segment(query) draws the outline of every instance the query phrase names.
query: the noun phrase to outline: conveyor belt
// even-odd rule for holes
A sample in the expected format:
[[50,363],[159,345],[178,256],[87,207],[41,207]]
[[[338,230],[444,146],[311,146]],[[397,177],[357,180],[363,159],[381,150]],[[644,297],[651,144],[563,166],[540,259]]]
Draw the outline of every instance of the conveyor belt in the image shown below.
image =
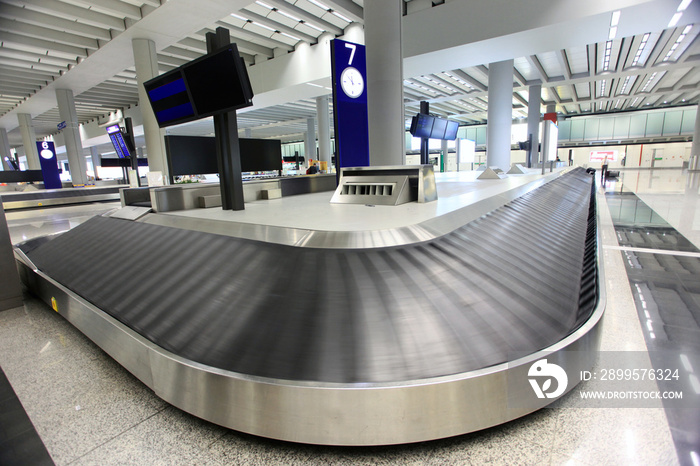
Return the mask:
[[70,188],[51,190],[41,190],[21,192],[10,192],[0,193],[9,201],[19,201],[32,200],[53,199],[71,197],[84,197],[102,194],[119,194],[119,190],[127,186],[123,185],[121,186],[95,187],[89,188]]
[[[588,223],[596,214],[591,202],[592,177],[577,169],[444,236],[428,242],[398,247],[355,250],[299,248],[103,217],[97,217],[43,244],[25,246],[25,252],[38,269],[162,348],[188,360],[237,373],[283,380],[343,383],[378,383],[408,381],[464,373],[506,362],[514,354],[529,354],[557,343],[580,326],[591,314],[597,297],[595,282],[595,226]],[[584,254],[593,244],[585,265]]]
[[0,193],[4,209],[7,210],[61,205],[103,201],[119,201],[119,190],[125,188],[126,184],[119,186],[90,187],[80,188],[69,188],[46,190],[42,190],[19,192],[6,192]]

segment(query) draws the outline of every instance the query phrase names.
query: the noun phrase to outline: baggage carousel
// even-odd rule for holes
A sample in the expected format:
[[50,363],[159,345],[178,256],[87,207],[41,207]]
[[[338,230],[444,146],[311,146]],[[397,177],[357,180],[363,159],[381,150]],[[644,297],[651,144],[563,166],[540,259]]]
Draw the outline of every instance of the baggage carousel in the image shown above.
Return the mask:
[[[379,445],[415,442],[457,435],[497,425],[533,412],[555,400],[537,398],[527,380],[530,367],[542,357],[572,371],[593,365],[604,308],[597,242],[594,177],[579,168],[526,185],[517,191],[517,197],[495,196],[486,205],[501,205],[481,215],[468,206],[416,225],[379,232],[312,231],[265,234],[265,226],[236,227],[225,233],[193,218],[150,213],[133,221],[108,215],[96,217],[61,235],[39,238],[19,245],[15,251],[26,285],[167,402],[199,417],[239,431],[294,442],[335,445]],[[455,227],[455,220],[467,218],[470,208],[474,219]],[[365,241],[368,235],[382,241]]]
[[3,207],[6,211],[17,209],[25,209],[60,206],[74,204],[100,202],[118,201],[120,198],[119,190],[124,188],[128,185],[116,185],[113,186],[51,189],[45,189],[30,191],[18,192],[10,191],[0,192],[0,197],[2,201]]

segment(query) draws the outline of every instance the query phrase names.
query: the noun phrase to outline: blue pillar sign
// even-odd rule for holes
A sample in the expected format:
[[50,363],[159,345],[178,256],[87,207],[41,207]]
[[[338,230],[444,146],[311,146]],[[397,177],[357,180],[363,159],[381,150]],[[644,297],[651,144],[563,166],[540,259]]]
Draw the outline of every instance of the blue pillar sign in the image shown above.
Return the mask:
[[365,46],[340,40],[334,38],[331,45],[334,114],[336,151],[336,167],[339,173],[342,167],[370,166],[369,152],[368,123],[366,77],[366,57]]
[[45,189],[59,189],[63,187],[60,178],[54,142],[50,141],[36,141],[44,183]]

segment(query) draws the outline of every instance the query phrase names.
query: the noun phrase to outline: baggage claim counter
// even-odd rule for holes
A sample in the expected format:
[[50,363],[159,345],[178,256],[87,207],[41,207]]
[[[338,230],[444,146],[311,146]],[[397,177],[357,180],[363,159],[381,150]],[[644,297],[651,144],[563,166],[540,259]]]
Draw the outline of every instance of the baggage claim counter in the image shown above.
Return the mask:
[[593,366],[605,302],[597,232],[594,176],[577,167],[552,173],[515,175],[495,180],[476,180],[474,172],[437,174],[437,201],[389,206],[376,203],[331,203],[331,191],[248,202],[243,212],[204,208],[125,214],[124,209],[93,218],[61,235],[35,239],[17,246],[15,252],[26,285],[168,403],[196,416],[239,431],[287,441],[332,445],[386,445],[444,438],[494,426],[538,410],[555,399],[537,397],[527,379],[542,358],[572,372]]

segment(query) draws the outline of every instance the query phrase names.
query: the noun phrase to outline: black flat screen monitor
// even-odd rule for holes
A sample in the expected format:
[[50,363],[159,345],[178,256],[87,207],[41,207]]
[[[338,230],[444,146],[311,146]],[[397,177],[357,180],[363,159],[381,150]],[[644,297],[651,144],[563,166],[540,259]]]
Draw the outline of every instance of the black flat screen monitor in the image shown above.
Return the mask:
[[11,169],[11,170],[16,171],[20,171],[20,168],[17,163],[14,159],[7,156],[3,158],[5,161]]
[[273,171],[282,170],[282,161],[281,140],[254,139],[240,138],[239,143],[241,158],[241,172],[266,171]]
[[452,140],[456,139],[459,126],[458,122],[448,120],[420,113],[412,118],[410,132],[414,137],[430,139],[443,139]]
[[434,118],[434,121],[432,129],[430,139],[445,139],[445,129],[446,131],[448,121],[444,119],[438,118]]
[[420,113],[413,117],[410,132],[414,137],[423,138],[431,138],[433,124],[435,119],[429,115]]
[[129,147],[126,142],[122,131],[119,125],[111,125],[106,128],[113,146],[119,158],[130,158],[132,154]]
[[[168,163],[171,176],[219,173],[218,163],[216,153],[216,139],[212,137],[180,136],[169,135],[164,137]],[[241,166],[241,172],[266,171],[282,170],[281,140],[251,139],[239,138],[239,142]]]
[[447,127],[445,133],[444,139],[449,140],[454,140],[457,138],[457,134],[459,127],[459,123],[455,121],[453,121],[447,120]]
[[204,56],[148,81],[144,85],[159,126],[165,127],[251,106],[253,95],[252,89],[245,64],[238,52],[236,44],[232,44],[218,51]]

